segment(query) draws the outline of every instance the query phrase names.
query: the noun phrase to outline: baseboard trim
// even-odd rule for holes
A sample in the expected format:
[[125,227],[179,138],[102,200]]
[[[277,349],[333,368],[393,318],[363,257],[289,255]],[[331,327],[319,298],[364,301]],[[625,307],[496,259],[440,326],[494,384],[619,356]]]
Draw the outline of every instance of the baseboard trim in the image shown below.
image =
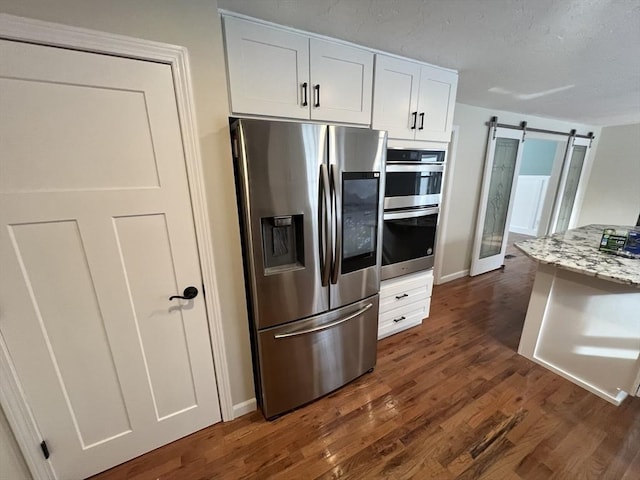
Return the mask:
[[469,269],[465,269],[465,270],[442,276],[437,283],[439,285],[465,277],[469,276],[470,271]]
[[257,409],[257,403],[255,397],[245,401],[238,404],[234,404],[232,408],[233,408],[233,420],[241,416],[254,411]]

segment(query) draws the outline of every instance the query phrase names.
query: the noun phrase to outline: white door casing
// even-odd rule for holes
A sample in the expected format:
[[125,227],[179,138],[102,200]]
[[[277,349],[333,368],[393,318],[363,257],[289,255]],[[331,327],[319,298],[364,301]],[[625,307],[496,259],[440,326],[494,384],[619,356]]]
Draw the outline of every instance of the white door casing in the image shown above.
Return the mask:
[[[522,155],[522,145],[523,131],[492,126],[489,132],[482,186],[481,190],[471,262],[470,275],[475,276],[499,268],[503,265],[507,242],[509,227],[515,195],[515,185]],[[516,147],[515,157],[509,169],[506,175],[499,182],[495,183],[496,187],[490,198],[492,179],[493,174],[501,175],[505,172],[496,171],[495,166],[497,142],[509,142]],[[497,213],[495,224],[489,225],[493,230],[493,235],[482,234],[485,230],[485,220],[492,212]],[[498,211],[501,205],[506,207],[502,212]],[[483,244],[487,251],[483,252]]]
[[[0,316],[2,383],[1,402],[35,478],[55,478],[48,464],[38,457],[37,441],[48,433],[47,427],[73,424],[73,435],[62,440],[83,444],[89,456],[110,444],[118,443],[106,457],[96,460],[100,470],[147,449],[132,439],[140,426],[173,423],[173,434],[146,432],[156,446],[220,419],[203,299],[211,315],[213,350],[217,360],[225,357],[220,334],[217,299],[200,172],[185,49],[4,15],[0,16],[0,36],[159,60],[165,65],[9,42],[10,49],[31,49],[10,65],[3,60],[4,78],[7,106],[26,119],[29,109],[37,108],[38,95],[52,109],[73,105],[84,118],[66,117],[80,131],[78,155],[60,156],[60,144],[48,150],[41,139],[63,130],[45,117],[34,122],[27,150],[59,160],[73,171],[66,175],[49,163],[41,165],[28,154],[21,156],[34,175],[6,164],[2,174],[3,214],[2,264],[10,266],[8,278],[23,280],[23,291],[11,282],[2,286],[2,295],[8,294],[8,313],[23,306],[34,307],[20,328],[4,322],[5,315]],[[109,67],[100,82],[115,82],[113,63],[145,65],[143,69],[162,71],[163,89],[171,88],[172,107],[153,101],[153,94],[141,88],[83,87],[72,78],[19,81],[15,70],[35,68],[47,76],[59,60],[30,61],[33,49],[76,57],[108,59]],[[75,96],[124,111],[142,126],[147,118],[140,114],[140,105],[150,109],[147,135],[130,135],[109,115],[99,119],[85,101],[65,102]],[[125,134],[126,145],[105,141],[106,149],[127,154],[134,150],[133,174],[124,158],[114,158],[110,169],[82,158],[95,140],[113,140],[117,134]],[[32,424],[30,408],[38,422],[41,405],[23,406],[24,397],[30,401],[38,391],[47,393],[49,403],[67,408],[66,418],[50,418],[48,426]],[[173,295],[192,282],[198,286],[201,266],[208,295],[180,305],[168,304],[166,289]],[[130,347],[144,345],[149,336],[182,338],[182,345],[177,345],[178,362],[168,362],[166,353],[147,341],[145,353]],[[230,418],[231,409],[225,363],[220,362],[218,375],[225,418]],[[43,371],[44,385],[19,384],[14,376],[37,368]],[[16,341],[33,340],[32,354],[12,363]],[[190,248],[182,248],[171,235],[187,218]],[[137,318],[136,332],[117,332],[124,323],[119,315]],[[102,402],[105,423],[91,417],[91,401]],[[54,466],[67,447],[55,440],[50,446]],[[170,109],[172,126],[157,123],[157,109]],[[128,390],[142,375],[146,380],[147,394]],[[184,171],[186,157],[194,210],[192,214]],[[77,366],[69,351],[82,348],[85,357]],[[68,322],[77,318],[67,313],[84,311],[83,321],[69,328]],[[195,411],[208,409],[206,424],[192,418]],[[158,191],[166,188],[172,201],[158,204]],[[173,141],[173,151],[163,161],[161,149]],[[26,108],[15,102],[25,90],[29,95]],[[181,266],[195,260],[195,276]],[[188,388],[169,388],[173,377]],[[198,250],[192,232],[194,215],[198,233]],[[104,383],[82,372],[102,373]],[[191,359],[204,354],[209,361],[193,363]],[[175,276],[171,275],[171,256],[177,260]],[[108,158],[103,150],[95,151],[98,161]],[[193,379],[176,378],[189,369]],[[146,365],[133,365],[135,357],[146,360]],[[53,372],[45,363],[54,354]],[[62,75],[73,75],[75,68],[65,68]],[[154,151],[149,155],[147,140],[153,142]],[[203,257],[203,265],[198,265],[197,250]],[[20,145],[14,142],[9,147],[20,152]],[[80,388],[87,380],[89,395]],[[75,140],[72,135],[62,136],[61,140]],[[144,270],[150,269],[159,274],[146,275]],[[57,383],[58,393],[47,387]],[[14,128],[13,122],[4,122],[7,128]],[[71,468],[90,468],[81,463]],[[116,318],[114,326],[104,319]],[[105,361],[111,352],[114,362]],[[143,404],[151,399],[152,409]],[[191,327],[199,322],[198,333]],[[199,385],[205,376],[207,385]]]

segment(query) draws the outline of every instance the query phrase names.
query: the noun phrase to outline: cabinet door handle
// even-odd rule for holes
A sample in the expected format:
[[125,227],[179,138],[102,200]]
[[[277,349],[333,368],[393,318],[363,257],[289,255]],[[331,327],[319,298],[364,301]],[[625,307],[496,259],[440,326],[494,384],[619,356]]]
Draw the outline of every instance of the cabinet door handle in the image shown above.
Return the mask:
[[314,93],[315,99],[314,107],[320,107],[320,85],[318,84],[314,86],[315,95]]
[[394,297],[398,300],[399,300],[403,298],[408,297],[408,294],[405,293],[401,295]]
[[416,111],[411,114],[412,116],[412,124],[411,129],[416,129],[417,119],[418,112]]
[[393,322],[396,323],[397,323],[401,321],[406,319],[406,317],[405,316],[401,316],[401,317],[393,319]]
[[303,96],[302,106],[306,107],[307,105],[308,107],[308,94],[307,92],[308,84],[309,83],[305,82],[302,84]]
[[425,114],[423,111],[420,115],[421,120],[420,127],[417,129],[422,130],[424,129],[424,120]]

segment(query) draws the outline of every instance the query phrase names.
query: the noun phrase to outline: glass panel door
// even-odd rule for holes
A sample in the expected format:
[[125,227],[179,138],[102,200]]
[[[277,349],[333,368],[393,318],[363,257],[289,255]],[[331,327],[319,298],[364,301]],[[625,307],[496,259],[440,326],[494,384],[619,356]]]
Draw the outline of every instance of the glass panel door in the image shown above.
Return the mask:
[[568,150],[563,172],[559,188],[554,215],[553,227],[551,233],[563,232],[575,225],[576,221],[576,211],[575,207],[579,189],[583,175],[584,166],[588,151],[590,139],[575,138],[570,140],[571,144]]
[[522,131],[493,127],[492,134],[489,138],[479,209],[478,214],[470,275],[478,275],[501,267],[504,261],[507,236],[507,226],[509,225],[515,193],[516,172],[520,169]]
[[518,149],[520,141],[516,139],[506,138],[496,138],[495,151],[490,180],[480,251],[480,259],[499,254],[503,243],[511,193],[513,184]]
[[379,174],[372,172],[344,172],[343,176],[342,229],[342,252],[341,273],[344,274],[375,265],[377,256],[378,209],[379,197]]

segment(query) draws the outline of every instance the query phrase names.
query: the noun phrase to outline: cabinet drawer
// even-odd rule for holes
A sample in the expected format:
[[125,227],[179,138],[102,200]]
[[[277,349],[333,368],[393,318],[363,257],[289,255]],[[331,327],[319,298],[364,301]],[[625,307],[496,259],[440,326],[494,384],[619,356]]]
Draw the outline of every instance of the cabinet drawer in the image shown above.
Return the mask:
[[381,284],[380,293],[380,307],[381,311],[385,311],[405,305],[431,296],[433,284],[433,275],[431,270],[383,281]]
[[427,298],[423,301],[417,302],[398,308],[380,314],[378,332],[378,339],[394,334],[411,327],[421,324],[423,319],[429,316],[430,298]]
[[403,307],[415,302],[426,300],[429,296],[427,290],[426,285],[422,285],[416,288],[405,288],[383,297],[381,294],[380,307],[380,312],[385,313],[394,309]]

